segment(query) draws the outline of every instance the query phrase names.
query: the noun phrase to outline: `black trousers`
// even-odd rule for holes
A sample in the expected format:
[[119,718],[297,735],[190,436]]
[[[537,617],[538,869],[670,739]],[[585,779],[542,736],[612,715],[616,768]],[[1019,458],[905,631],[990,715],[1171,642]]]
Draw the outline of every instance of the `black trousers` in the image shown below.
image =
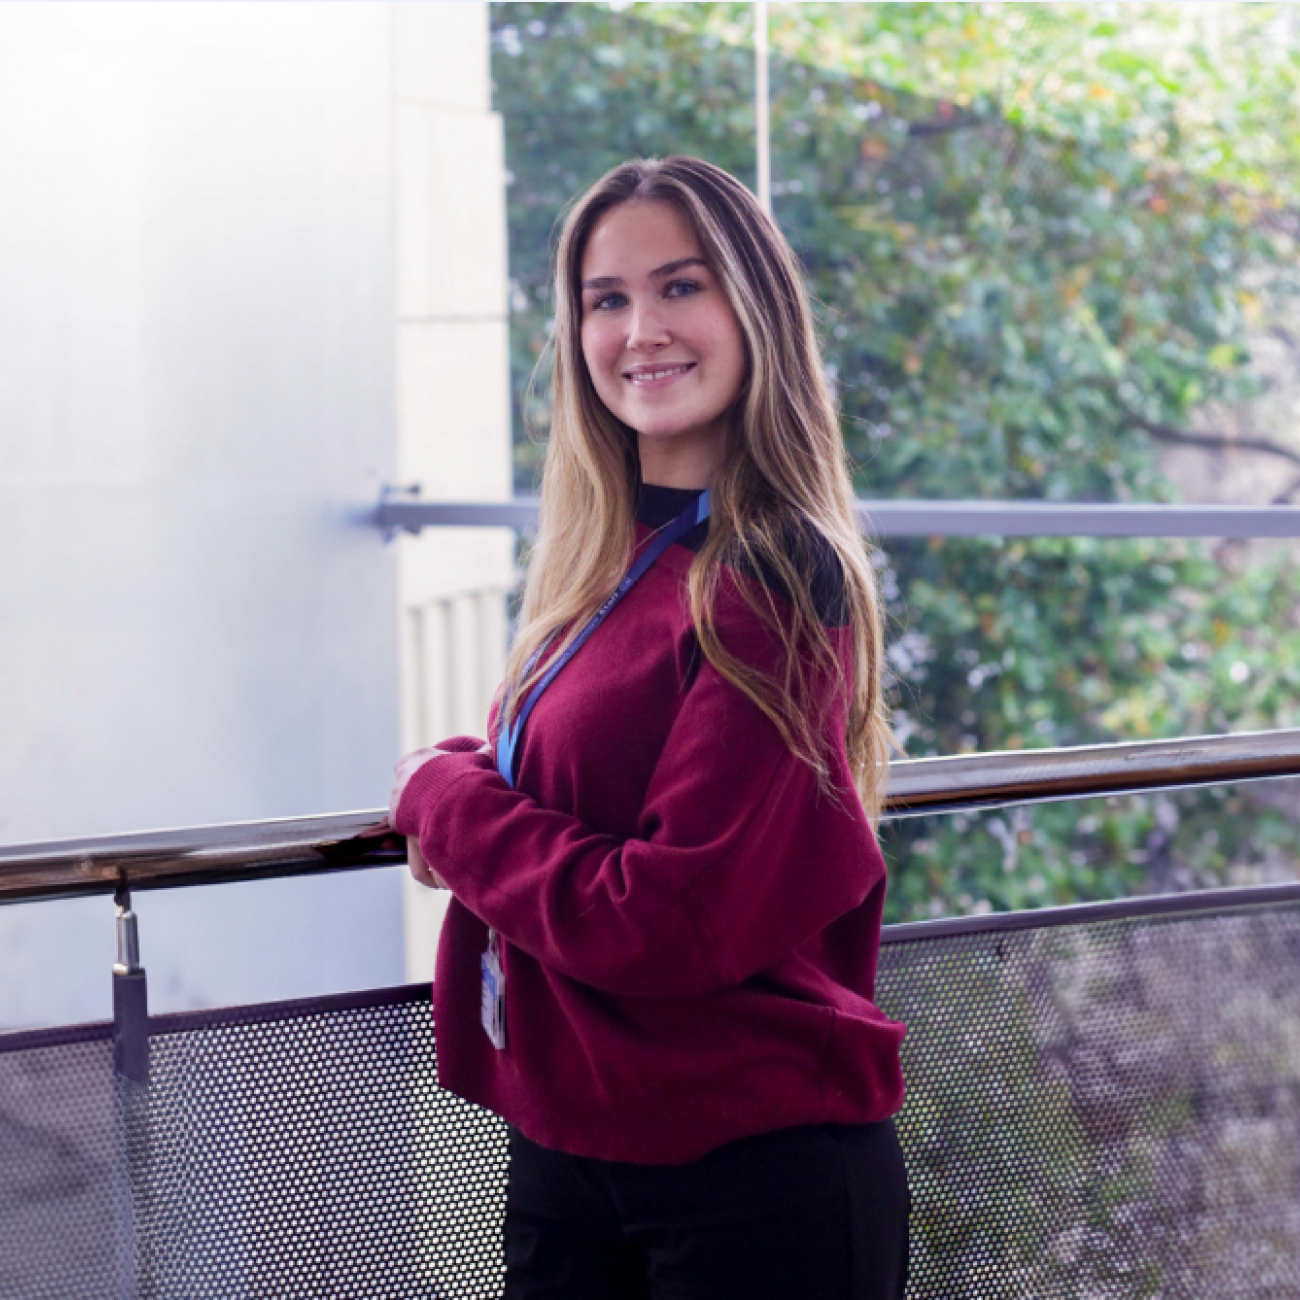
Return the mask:
[[892,1119],[861,1125],[816,1124],[778,1130],[729,1143],[686,1165],[650,1166],[580,1157],[543,1148],[509,1125],[509,1168],[505,1224],[506,1300],[902,1300],[906,1280],[911,1199],[902,1151]]

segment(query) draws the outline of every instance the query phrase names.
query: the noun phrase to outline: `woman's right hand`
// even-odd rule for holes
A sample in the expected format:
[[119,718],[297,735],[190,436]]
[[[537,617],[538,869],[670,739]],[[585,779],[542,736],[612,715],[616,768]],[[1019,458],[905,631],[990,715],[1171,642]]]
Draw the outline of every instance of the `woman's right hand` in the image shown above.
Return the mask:
[[445,889],[450,888],[428,864],[424,858],[417,838],[409,835],[406,839],[407,845],[407,863],[412,876],[420,883],[432,888]]

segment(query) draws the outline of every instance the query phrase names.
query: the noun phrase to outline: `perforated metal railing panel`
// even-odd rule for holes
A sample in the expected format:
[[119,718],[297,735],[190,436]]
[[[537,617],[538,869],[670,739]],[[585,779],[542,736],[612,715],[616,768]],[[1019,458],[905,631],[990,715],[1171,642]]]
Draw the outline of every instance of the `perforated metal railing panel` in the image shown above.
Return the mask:
[[[485,1297],[501,1294],[504,1273],[500,1244],[507,1166],[506,1131],[498,1117],[438,1087],[428,986],[155,1020],[148,1087],[114,1077],[109,1043],[39,1046],[0,1053],[0,1133],[6,1160],[0,1168],[0,1204],[36,1200],[39,1209],[0,1225],[0,1298],[140,1296],[140,1300],[232,1298]],[[32,1236],[32,1229],[78,1240],[76,1255]],[[81,1099],[67,1109],[44,1101],[51,1078],[63,1099]]]
[[[904,1050],[909,1097],[898,1119],[914,1196],[909,1297],[1086,1297],[1291,1298],[1300,1296],[1300,905],[1156,919],[1152,917],[887,943],[882,951],[879,1004],[910,1027]],[[10,1300],[130,1297],[146,1300],[500,1297],[507,1140],[499,1118],[438,1089],[427,988],[417,988],[156,1020],[149,1089],[114,1078],[106,1025],[0,1037],[0,1296]]]
[[903,1059],[909,1094],[899,1122],[915,1202],[909,1295],[919,1297],[1264,1298],[1300,1297],[1300,908],[1293,907],[982,934],[888,948],[881,1003],[910,1026]]

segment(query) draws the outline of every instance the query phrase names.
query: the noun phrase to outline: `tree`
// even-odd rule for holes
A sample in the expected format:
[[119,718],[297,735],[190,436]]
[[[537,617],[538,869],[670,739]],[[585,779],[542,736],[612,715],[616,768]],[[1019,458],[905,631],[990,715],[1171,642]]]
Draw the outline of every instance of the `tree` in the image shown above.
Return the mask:
[[[1178,487],[1160,472],[1160,432],[1185,432],[1208,401],[1241,405],[1258,396],[1249,343],[1297,299],[1295,180],[1300,171],[1294,15],[1280,6],[1127,5],[1122,26],[1110,5],[807,5],[773,6],[772,136],[775,213],[805,264],[861,496],[1176,500]],[[1179,540],[893,540],[879,554],[890,616],[890,694],[909,753],[924,755],[1300,725],[1300,575],[1289,552],[1227,572],[1208,545]],[[549,399],[543,382],[526,411],[526,382],[548,336],[551,234],[562,205],[623,158],[683,151],[706,157],[754,184],[750,5],[493,5],[493,87],[507,126],[515,415],[544,439]],[[1294,838],[1294,826],[1243,786],[971,817],[903,819],[882,836],[893,865],[888,919],[1027,906],[1250,878],[1251,864]],[[540,460],[539,442],[518,439],[517,485],[530,491]]]

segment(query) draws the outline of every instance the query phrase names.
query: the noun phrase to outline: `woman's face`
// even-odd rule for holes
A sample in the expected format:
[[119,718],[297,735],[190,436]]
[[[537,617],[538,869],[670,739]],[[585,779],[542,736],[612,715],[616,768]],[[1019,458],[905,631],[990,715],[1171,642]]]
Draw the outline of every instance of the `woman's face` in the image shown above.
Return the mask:
[[580,267],[582,291],[581,341],[583,354],[597,395],[614,415],[638,432],[643,469],[687,462],[718,467],[725,433],[725,415],[740,391],[745,371],[745,346],[739,322],[714,271],[706,264],[689,224],[674,206],[659,200],[622,203],[603,214],[589,236]]

